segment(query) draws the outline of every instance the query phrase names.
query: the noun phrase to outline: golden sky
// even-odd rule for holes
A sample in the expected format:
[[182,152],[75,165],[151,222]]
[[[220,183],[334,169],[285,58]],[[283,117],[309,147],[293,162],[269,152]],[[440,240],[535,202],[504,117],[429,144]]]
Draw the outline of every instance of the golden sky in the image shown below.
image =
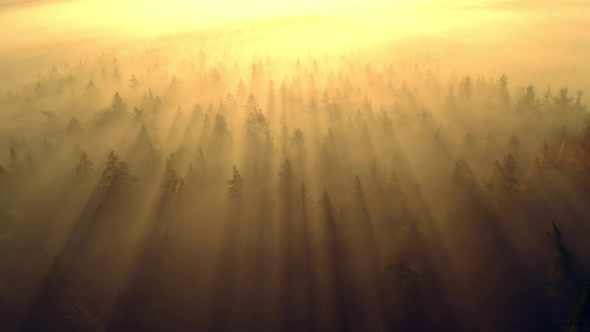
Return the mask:
[[[2,27],[0,42],[0,61],[9,53],[19,54],[16,46],[31,46],[37,50],[43,50],[42,46],[52,47],[61,54],[65,45],[79,51],[83,48],[81,42],[87,47],[98,47],[97,41],[122,42],[130,38],[168,34],[187,29],[223,27],[244,22],[256,20],[258,26],[264,26],[266,36],[270,32],[276,37],[266,42],[283,53],[287,48],[336,50],[340,47],[351,46],[357,47],[418,36],[437,40],[457,42],[461,45],[471,45],[470,52],[461,53],[468,60],[453,60],[464,64],[496,63],[504,68],[507,61],[515,62],[521,69],[534,62],[534,68],[551,63],[555,66],[588,70],[584,60],[590,52],[587,32],[590,27],[590,1],[584,0],[301,0],[159,0],[155,1],[137,0],[0,0],[0,20]],[[422,42],[413,46],[415,51],[428,52],[433,44]],[[306,19],[290,26],[285,17]],[[454,47],[442,56],[453,58]],[[410,52],[402,47],[398,52]]]
[[[339,16],[386,9],[397,11],[409,6],[440,3],[432,0],[395,0],[391,1],[373,0],[253,0],[246,1],[236,0],[195,1],[185,0],[148,1],[136,0],[93,0],[37,1],[0,0],[0,8],[4,8],[0,14],[4,21],[14,26],[25,25],[35,28],[42,24],[46,27],[55,28],[74,26],[81,28],[115,27],[138,32],[162,31],[162,29],[177,29],[192,26],[206,26],[231,23],[247,20],[280,16],[317,15],[334,15]],[[444,3],[455,4],[466,3],[461,0]]]
[[[483,11],[491,15],[499,11],[512,11],[517,10],[521,15],[524,11],[548,8],[554,9],[556,3],[563,7],[580,6],[590,2],[555,0],[548,1],[504,0],[341,0],[218,0],[211,1],[195,0],[159,0],[155,1],[135,0],[0,0],[0,18],[3,26],[13,30],[37,31],[42,30],[57,32],[69,30],[73,27],[79,30],[98,29],[114,29],[120,32],[143,34],[165,33],[191,27],[215,26],[255,19],[283,16],[298,16],[305,15],[343,17],[353,20],[361,18],[378,21],[388,20],[393,24],[403,24],[411,30],[418,27],[422,30],[444,27],[446,23],[470,22],[470,19],[479,19]],[[456,9],[476,9],[480,12],[474,16],[473,11]]]

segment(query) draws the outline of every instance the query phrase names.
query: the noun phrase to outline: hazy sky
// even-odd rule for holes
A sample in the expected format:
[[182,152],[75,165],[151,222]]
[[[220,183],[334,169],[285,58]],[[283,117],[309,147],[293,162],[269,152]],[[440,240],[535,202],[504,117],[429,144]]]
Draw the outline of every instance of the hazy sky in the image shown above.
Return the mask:
[[[590,1],[550,0],[533,1],[521,0],[497,0],[493,1],[477,0],[247,0],[217,0],[213,1],[169,0],[148,1],[142,0],[0,0],[0,19],[3,23],[4,34],[12,34],[9,38],[27,31],[61,32],[74,28],[78,30],[99,29],[104,31],[112,29],[120,33],[149,34],[168,32],[189,27],[198,27],[224,24],[259,18],[302,15],[328,15],[365,20],[378,19],[401,22],[410,28],[420,26],[422,30],[442,30],[450,23],[456,24],[463,22],[470,24],[474,9],[481,14],[495,15],[499,12],[515,12],[519,13],[543,10],[554,12],[555,10],[581,7],[590,8]],[[464,11],[471,10],[470,14]]]
[[[83,28],[122,26],[129,30],[148,32],[156,30],[182,28],[188,26],[198,26],[277,16],[309,14],[314,15],[338,15],[349,14],[353,9],[354,12],[388,8],[398,9],[402,7],[441,3],[433,0],[397,0],[393,1],[373,0],[253,0],[246,1],[238,0],[196,1],[184,0],[151,1],[133,0],[19,0],[0,0],[0,8],[3,8],[3,20],[14,25],[37,26],[41,23],[64,25],[74,25]],[[443,3],[457,5],[468,3],[462,0],[457,0]]]
[[[407,25],[418,24],[427,28],[432,28],[448,21],[458,22],[468,20],[471,14],[465,14],[464,9],[483,11],[488,13],[517,11],[520,15],[525,11],[551,10],[585,6],[590,9],[590,1],[553,0],[549,1],[461,0],[440,1],[434,0],[247,0],[217,0],[213,1],[193,0],[163,0],[155,1],[133,0],[0,0],[0,20],[7,23],[2,27],[17,32],[22,29],[41,29],[59,32],[72,27],[79,29],[105,29],[112,28],[124,32],[147,34],[167,32],[194,26],[199,27],[224,24],[246,20],[281,16],[314,15],[332,15],[354,19],[358,16],[368,16],[373,18],[384,17],[393,21],[406,19]],[[453,10],[452,14],[440,11]]]
[[[515,73],[522,72],[523,76],[538,75],[551,68],[541,77],[541,81],[551,81],[561,76],[568,81],[583,87],[589,86],[590,68],[586,63],[590,52],[590,1],[562,0],[453,0],[449,1],[423,0],[221,0],[210,1],[193,0],[0,0],[0,21],[2,25],[2,37],[0,41],[0,68],[13,67],[12,62],[23,57],[22,47],[28,47],[27,54],[37,52],[39,60],[68,53],[64,47],[69,47],[70,53],[81,53],[85,49],[98,48],[101,42],[123,42],[130,38],[168,34],[187,29],[216,27],[258,19],[275,19],[264,27],[275,35],[271,45],[276,50],[284,51],[285,46],[306,49],[318,46],[321,48],[346,45],[356,47],[373,43],[419,36],[471,46],[468,50],[453,48],[440,56],[454,64],[469,65],[482,69],[491,64],[499,68],[506,68]],[[309,24],[309,21],[288,27],[288,34],[283,33],[287,20],[276,19],[286,17],[321,17],[330,19]],[[419,51],[430,52],[434,44],[422,42],[413,46]]]

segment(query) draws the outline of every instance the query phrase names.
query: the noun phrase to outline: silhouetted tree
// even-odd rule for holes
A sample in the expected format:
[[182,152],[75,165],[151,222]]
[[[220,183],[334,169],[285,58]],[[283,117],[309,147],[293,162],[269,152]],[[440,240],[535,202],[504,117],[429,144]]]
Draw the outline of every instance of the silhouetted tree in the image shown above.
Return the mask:
[[136,75],[132,75],[132,76],[129,80],[128,88],[129,87],[133,89],[139,87],[139,80],[134,76]]
[[139,155],[142,162],[142,166],[149,172],[151,172],[158,168],[161,163],[162,158],[160,150],[156,148],[151,136],[146,126],[142,123],[140,130],[135,140],[135,144],[136,152]]
[[452,190],[455,196],[461,200],[473,199],[477,193],[478,187],[477,180],[475,175],[464,159],[462,155],[459,155],[456,160],[452,176]]
[[558,95],[553,98],[555,107],[560,111],[568,111],[571,109],[572,105],[573,97],[569,97],[568,94],[568,90],[567,88],[563,88],[559,90]]
[[116,92],[112,99],[111,107],[112,111],[116,114],[120,114],[124,113],[127,109],[127,103],[123,100],[119,94],[119,92]]
[[228,145],[231,139],[231,134],[226,121],[225,117],[221,114],[217,114],[215,120],[213,132],[213,141],[217,151],[221,150]]
[[569,287],[571,287],[573,270],[570,253],[563,244],[562,234],[555,222],[552,222],[552,230],[546,234],[553,241],[553,262],[552,269],[550,273],[550,280],[553,290],[562,294],[554,294],[562,297],[567,292]]
[[548,87],[544,94],[543,93],[543,98],[541,102],[542,109],[545,111],[550,111],[553,107],[553,93],[551,87]]
[[268,121],[259,108],[255,111],[248,114],[248,130],[253,136],[268,140],[270,137],[270,131],[268,127]]
[[472,90],[472,83],[470,75],[466,75],[462,80],[460,84],[460,87],[461,97],[466,100],[469,101],[471,100]]
[[526,112],[533,112],[538,110],[537,107],[537,100],[536,93],[535,89],[533,85],[529,85],[526,89],[524,94],[521,97],[518,103],[518,106],[519,110]]
[[81,122],[78,118],[74,117],[72,117],[69,122],[66,129],[69,134],[76,134],[82,132],[83,130]]
[[82,152],[80,157],[78,163],[75,168],[76,176],[76,182],[83,183],[89,181],[94,175],[94,166],[91,160],[90,160],[85,152]]
[[301,129],[298,128],[293,131],[292,140],[295,145],[296,145],[298,152],[301,152],[303,148],[304,144],[304,135]]
[[241,200],[243,191],[243,180],[238,170],[234,164],[233,169],[232,177],[228,182],[229,187],[228,190],[228,196],[230,200],[234,200],[238,201]]
[[129,167],[127,163],[120,160],[119,156],[112,150],[109,154],[101,177],[100,184],[103,189],[109,196],[119,194],[125,190],[129,190],[137,181],[137,178],[130,174]]
[[497,160],[494,165],[494,169],[491,177],[488,183],[489,188],[499,194],[502,199],[515,193],[519,190],[519,180],[517,174],[518,163],[510,153],[504,156],[502,164],[500,164]]
[[508,87],[508,80],[507,76],[504,74],[498,78],[497,82],[499,89],[499,96],[500,106],[505,109],[507,110],[509,106],[510,102],[510,99],[508,90],[507,85]]
[[139,121],[143,122],[144,120],[144,110],[136,107],[134,107],[134,119],[135,121]]
[[182,191],[184,187],[184,180],[182,177],[178,176],[176,172],[173,168],[172,163],[173,163],[172,158],[169,157],[166,162],[165,171],[161,189],[162,190],[161,199],[163,204],[169,203],[177,198]]
[[312,97],[308,104],[307,103],[306,108],[311,114],[316,115],[317,115],[319,111],[319,107],[314,97]]

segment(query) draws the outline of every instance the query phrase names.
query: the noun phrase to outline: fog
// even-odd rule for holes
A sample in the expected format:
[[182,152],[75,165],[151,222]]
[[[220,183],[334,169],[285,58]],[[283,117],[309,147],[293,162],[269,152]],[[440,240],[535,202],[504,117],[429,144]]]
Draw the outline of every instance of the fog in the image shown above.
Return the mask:
[[315,1],[222,0],[214,3],[179,1],[10,1],[0,1],[3,36],[0,40],[0,308],[0,331],[557,331],[585,331],[589,329],[590,233],[590,120],[584,91],[590,91],[590,4],[583,1]]

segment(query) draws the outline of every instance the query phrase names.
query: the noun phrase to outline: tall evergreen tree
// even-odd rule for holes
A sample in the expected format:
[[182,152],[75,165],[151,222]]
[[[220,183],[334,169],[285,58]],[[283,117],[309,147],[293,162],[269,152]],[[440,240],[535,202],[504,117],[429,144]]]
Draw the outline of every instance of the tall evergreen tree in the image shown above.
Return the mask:
[[243,194],[243,180],[237,167],[234,164],[232,171],[232,178],[228,182],[229,187],[228,190],[228,198],[232,201],[241,201]]
[[88,157],[88,155],[83,151],[80,157],[78,163],[75,168],[76,176],[76,181],[80,183],[84,183],[89,181],[94,175],[94,166],[92,162]]

